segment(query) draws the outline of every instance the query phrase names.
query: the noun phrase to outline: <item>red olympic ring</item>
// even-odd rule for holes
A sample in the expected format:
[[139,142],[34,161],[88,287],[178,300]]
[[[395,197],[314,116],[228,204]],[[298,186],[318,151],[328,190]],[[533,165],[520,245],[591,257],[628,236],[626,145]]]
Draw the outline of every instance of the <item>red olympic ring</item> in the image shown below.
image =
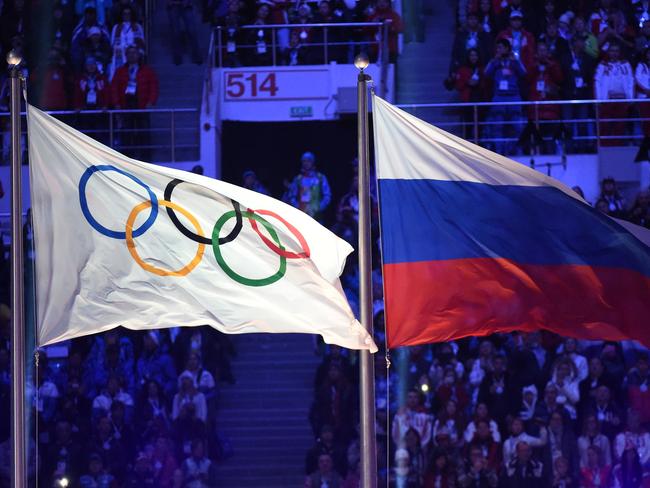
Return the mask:
[[248,212],[272,217],[283,223],[298,241],[305,252],[297,253],[288,251],[278,246],[259,231],[257,223],[253,218],[248,217],[251,226],[266,245],[277,254],[288,259],[301,259],[310,257],[310,249],[303,235],[291,224],[284,219],[280,215],[268,210],[253,210],[249,208]]

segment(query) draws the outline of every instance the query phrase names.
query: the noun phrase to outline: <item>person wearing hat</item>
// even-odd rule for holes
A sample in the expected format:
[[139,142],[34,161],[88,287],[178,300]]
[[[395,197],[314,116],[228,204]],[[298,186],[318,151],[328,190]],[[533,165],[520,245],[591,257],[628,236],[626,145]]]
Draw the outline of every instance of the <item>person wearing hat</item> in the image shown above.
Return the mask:
[[535,39],[531,33],[524,29],[523,24],[523,14],[521,10],[511,10],[509,17],[509,27],[501,31],[497,37],[497,41],[501,39],[505,39],[510,43],[511,49],[515,59],[521,61],[527,70],[531,67],[534,61],[534,55],[536,50],[535,45]]
[[103,35],[101,28],[94,26],[88,29],[88,35],[83,44],[83,55],[84,55],[82,64],[74,66],[75,73],[82,71],[85,66],[85,62],[89,56],[95,59],[98,71],[105,74],[107,72],[111,58],[111,51],[110,44],[107,37]]
[[[97,18],[97,10],[93,5],[89,5],[84,9],[83,16],[80,21],[74,29],[72,34],[71,49],[71,60],[73,68],[77,71],[81,71],[86,58],[89,54],[86,50],[86,40],[92,35],[99,35],[102,43],[106,42],[108,45],[108,59],[110,59],[110,44],[108,44],[109,36],[108,32],[105,27]],[[91,34],[91,28],[97,28],[92,30]],[[98,57],[95,52],[95,57]]]
[[[509,26],[513,12],[516,12],[528,22],[533,20],[536,16],[528,9],[528,4],[533,2],[528,2],[524,0],[502,0],[500,4],[504,5],[498,14],[496,28],[497,26],[497,32],[504,30]],[[527,28],[531,28],[527,24]]]
[[314,153],[308,151],[303,154],[301,158],[301,171],[293,180],[290,186],[289,202],[295,207],[298,208],[317,220],[322,219],[323,213],[329,205],[331,200],[331,190],[326,176],[316,170],[316,162]]

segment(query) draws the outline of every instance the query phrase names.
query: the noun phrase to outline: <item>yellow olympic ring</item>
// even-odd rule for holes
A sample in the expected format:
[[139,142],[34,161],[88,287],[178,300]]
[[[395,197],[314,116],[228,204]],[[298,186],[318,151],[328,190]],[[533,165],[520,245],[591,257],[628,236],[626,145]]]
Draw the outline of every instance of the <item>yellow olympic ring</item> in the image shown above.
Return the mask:
[[[133,208],[127,220],[126,227],[126,243],[129,251],[135,261],[145,270],[160,276],[184,276],[191,272],[199,263],[203,256],[206,245],[200,242],[196,254],[189,264],[176,271],[172,270],[167,270],[150,265],[140,258],[136,250],[136,246],[133,237],[133,225],[138,214],[143,210],[152,207],[151,201],[147,200]],[[194,227],[198,235],[203,237],[203,231],[197,219],[185,209],[170,201],[164,200],[158,200],[159,205],[170,208],[179,212],[185,216]]]

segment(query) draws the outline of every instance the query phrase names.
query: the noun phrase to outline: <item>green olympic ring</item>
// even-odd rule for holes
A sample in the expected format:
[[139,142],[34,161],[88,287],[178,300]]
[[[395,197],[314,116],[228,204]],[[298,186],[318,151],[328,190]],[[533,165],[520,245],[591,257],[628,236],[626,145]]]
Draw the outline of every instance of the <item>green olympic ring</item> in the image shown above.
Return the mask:
[[[212,245],[215,257],[217,262],[223,271],[232,279],[241,284],[249,286],[265,286],[274,283],[283,277],[286,272],[286,262],[287,260],[285,256],[280,255],[280,265],[278,271],[274,274],[265,278],[257,279],[247,278],[238,274],[229,267],[225,261],[221,253],[219,239],[219,235],[222,228],[225,223],[232,218],[237,216],[237,211],[230,211],[223,214],[215,224],[212,234]],[[286,249],[282,246],[276,231],[272,225],[259,215],[249,211],[241,211],[242,216],[258,221],[264,226],[278,247],[283,250]]]

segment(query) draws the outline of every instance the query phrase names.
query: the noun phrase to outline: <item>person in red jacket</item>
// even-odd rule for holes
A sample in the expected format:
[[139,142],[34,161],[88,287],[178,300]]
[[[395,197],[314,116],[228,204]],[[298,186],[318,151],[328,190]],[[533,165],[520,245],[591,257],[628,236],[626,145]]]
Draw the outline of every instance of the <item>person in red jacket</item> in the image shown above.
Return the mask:
[[98,71],[97,62],[94,57],[88,57],[85,62],[85,68],[83,73],[75,80],[73,96],[73,106],[75,110],[85,110],[106,109],[110,101],[110,90],[108,81],[105,75]]
[[[116,109],[146,109],[152,107],[157,101],[159,92],[157,75],[149,66],[141,62],[141,52],[136,46],[130,46],[126,53],[127,62],[116,70],[111,84],[112,102]],[[122,114],[118,120],[118,128],[125,130],[124,136],[120,142],[122,147],[135,158],[144,158],[148,157],[149,135],[149,113],[136,112]]]
[[510,15],[510,27],[500,32],[496,39],[507,39],[512,47],[512,52],[517,60],[519,60],[525,66],[526,70],[530,70],[534,62],[535,48],[535,41],[533,35],[523,28],[523,14],[518,10],[513,10]]
[[[110,101],[110,90],[109,83],[105,75],[99,72],[97,59],[90,56],[85,59],[84,71],[76,77],[73,89],[73,108],[78,111],[87,110],[107,109]],[[78,124],[84,132],[102,143],[106,143],[106,129],[108,125],[108,117],[104,114],[87,114],[80,114]]]
[[[483,72],[483,67],[480,58],[478,49],[472,48],[467,51],[467,60],[458,70],[456,74],[456,87],[462,102],[466,103],[487,101],[488,85],[488,81]],[[464,133],[464,138],[469,139],[479,139],[479,128],[477,123],[484,119],[483,107],[478,107],[476,114],[474,107],[464,107],[463,111]]]
[[[527,80],[529,89],[529,101],[545,101],[559,99],[563,74],[559,65],[551,56],[546,43],[538,43],[537,48],[537,53],[534,64],[528,72]],[[540,105],[528,107],[529,112],[528,116],[529,120],[535,123],[539,122],[539,130],[544,142],[544,153],[549,153],[554,150],[552,142],[558,131],[557,121],[561,119],[561,107],[557,105]]]
[[[390,20],[391,22],[388,28],[388,43],[389,63],[396,63],[398,52],[398,34],[403,32],[404,27],[402,19],[398,13],[393,9],[389,0],[378,0],[375,7],[368,7],[366,14],[368,22],[382,22]],[[376,59],[378,51],[376,45],[371,45],[371,58]],[[373,29],[373,33],[377,31]]]
[[41,109],[46,110],[66,110],[68,107],[69,74],[63,57],[57,49],[51,49],[48,58],[48,62],[42,73],[36,73],[37,84],[40,88],[40,101]]

